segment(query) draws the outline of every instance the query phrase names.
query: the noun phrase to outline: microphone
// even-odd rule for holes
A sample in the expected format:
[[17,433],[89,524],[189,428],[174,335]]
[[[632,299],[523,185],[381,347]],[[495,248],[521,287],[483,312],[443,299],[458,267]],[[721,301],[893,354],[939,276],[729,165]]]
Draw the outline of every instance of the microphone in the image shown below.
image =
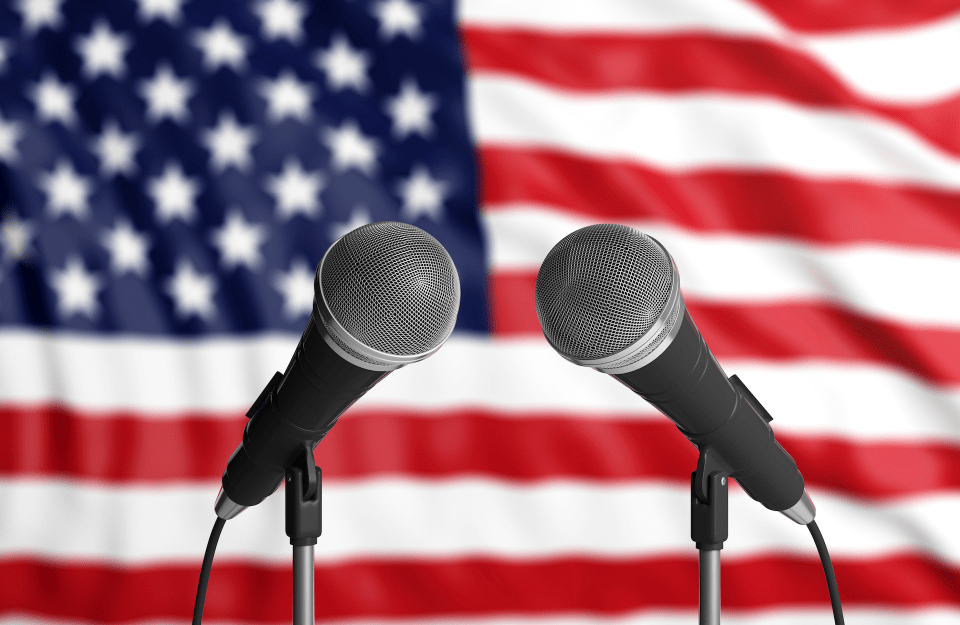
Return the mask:
[[382,222],[364,225],[343,236],[330,247],[318,265],[314,284],[315,292],[313,312],[285,373],[277,372],[248,412],[242,442],[229,458],[215,506],[217,516],[228,521],[247,507],[258,504],[278,488],[287,470],[305,450],[310,453],[332,428],[341,414],[391,371],[433,355],[442,345],[454,329],[460,298],[460,280],[451,257],[436,239],[415,226],[397,222]]
[[769,414],[736,376],[728,378],[714,357],[686,309],[679,287],[679,274],[671,256],[658,241],[634,229],[616,224],[597,224],[580,229],[564,237],[547,255],[538,273],[535,286],[536,311],[546,339],[561,356],[573,362],[611,375],[664,413],[700,451],[698,471],[702,481],[694,486],[699,499],[706,501],[706,480],[714,471],[735,478],[747,494],[771,510],[779,511],[804,526],[814,520],[815,509],[804,489],[804,481],[794,461],[774,438]]

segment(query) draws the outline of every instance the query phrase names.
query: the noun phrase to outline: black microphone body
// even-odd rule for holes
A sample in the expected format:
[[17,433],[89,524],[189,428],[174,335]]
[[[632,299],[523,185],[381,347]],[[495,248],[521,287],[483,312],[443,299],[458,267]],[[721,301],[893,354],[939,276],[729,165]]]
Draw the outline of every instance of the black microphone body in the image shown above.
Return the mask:
[[804,492],[804,480],[795,462],[776,440],[770,425],[730,381],[710,351],[688,312],[684,311],[679,330],[673,340],[660,355],[647,364],[633,371],[612,375],[671,419],[682,433],[700,450],[709,449],[750,496],[771,510],[779,511],[789,509],[800,500]]
[[219,517],[230,520],[245,508],[258,504],[278,488],[301,453],[311,453],[336,423],[341,414],[393,370],[420,361],[436,352],[453,332],[460,299],[459,278],[451,257],[437,240],[417,227],[397,222],[380,222],[362,226],[344,235],[324,254],[315,274],[313,312],[284,374],[276,373],[250,409],[241,442],[228,461],[214,509]]
[[311,319],[283,376],[260,402],[251,408],[252,415],[244,429],[242,442],[230,457],[222,479],[223,491],[233,502],[245,506],[256,505],[276,490],[284,479],[286,470],[302,451],[305,443],[313,450],[332,428],[342,413],[390,372],[365,369],[346,361],[325,342],[317,327],[315,318],[311,314]]
[[[548,343],[565,359],[610,374],[666,415],[700,451],[698,473],[704,481],[711,472],[735,478],[752,498],[804,525],[814,520],[815,509],[804,490],[804,481],[794,461],[775,439],[769,422],[772,418],[737,377],[728,378],[716,360],[687,311],[679,285],[679,273],[670,255],[658,241],[630,227],[614,224],[597,224],[572,232],[553,247],[540,266],[535,287],[536,311]],[[704,488],[696,488],[697,497],[706,502]]]

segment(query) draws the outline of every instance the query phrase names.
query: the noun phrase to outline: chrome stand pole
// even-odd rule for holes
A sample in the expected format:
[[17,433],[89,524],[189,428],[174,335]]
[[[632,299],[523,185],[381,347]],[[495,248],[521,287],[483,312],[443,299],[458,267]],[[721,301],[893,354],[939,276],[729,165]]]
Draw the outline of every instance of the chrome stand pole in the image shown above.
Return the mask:
[[721,552],[718,548],[713,550],[699,550],[699,625],[720,625],[720,556]]
[[293,625],[314,625],[315,621],[314,614],[314,544],[304,546],[293,546]]

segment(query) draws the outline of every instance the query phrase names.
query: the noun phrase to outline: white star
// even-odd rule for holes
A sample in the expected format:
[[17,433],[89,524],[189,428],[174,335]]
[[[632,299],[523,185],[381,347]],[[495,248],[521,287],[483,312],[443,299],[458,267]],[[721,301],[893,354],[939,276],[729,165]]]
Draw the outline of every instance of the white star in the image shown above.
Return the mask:
[[22,19],[22,29],[29,34],[33,34],[45,26],[55,30],[62,24],[61,6],[64,0],[18,0],[16,8]]
[[427,139],[433,130],[431,115],[439,104],[439,99],[435,96],[420,91],[414,79],[405,78],[398,94],[394,97],[388,99],[385,108],[392,121],[392,130],[394,135],[401,139],[406,138],[409,134],[418,133]]
[[432,178],[427,168],[422,165],[416,165],[408,179],[402,181],[399,186],[399,194],[404,202],[400,213],[406,219],[411,221],[423,215],[426,215],[437,221],[442,217],[442,210],[447,185],[442,181]]
[[405,35],[412,40],[418,39],[422,33],[422,6],[405,0],[384,0],[372,6],[372,12],[379,23],[379,32],[382,39],[389,40],[401,34]]
[[155,19],[161,19],[165,20],[172,25],[177,25],[182,17],[182,6],[186,0],[137,0],[138,4],[138,16],[141,21],[147,23]]
[[221,66],[228,66],[238,73],[245,67],[247,54],[251,44],[247,37],[241,36],[232,29],[227,19],[219,18],[208,30],[198,30],[193,37],[193,43],[201,49],[204,66],[208,71],[214,71]]
[[271,122],[276,123],[287,117],[291,117],[297,119],[303,123],[310,121],[314,86],[306,82],[300,82],[291,70],[286,69],[277,79],[273,80],[266,79],[259,84],[258,92],[267,102],[267,116]]
[[88,197],[92,191],[89,179],[79,175],[67,160],[62,159],[57,161],[53,171],[40,173],[38,185],[47,195],[47,206],[53,219],[63,214],[73,214],[75,218],[82,219],[88,216],[89,212]]
[[177,218],[189,223],[195,219],[197,210],[195,204],[196,197],[200,191],[200,183],[195,179],[186,178],[179,164],[168,162],[161,177],[149,180],[147,184],[147,192],[151,197],[156,205],[156,218],[161,223],[168,223]]
[[218,123],[215,128],[202,131],[201,141],[211,153],[211,167],[218,172],[222,172],[232,165],[242,172],[248,170],[253,161],[250,151],[257,138],[257,132],[251,127],[239,126],[232,112],[225,112],[220,115]]
[[17,121],[6,121],[0,113],[0,161],[5,161],[9,163],[16,161],[19,157],[19,153],[16,146],[17,142],[22,138],[24,132],[22,123]]
[[66,126],[70,126],[76,122],[76,112],[74,106],[74,100],[76,96],[74,87],[60,81],[52,74],[48,72],[43,77],[40,82],[29,87],[29,94],[35,105],[39,119],[45,122],[59,121]]
[[81,259],[72,255],[67,261],[63,270],[53,270],[49,283],[56,293],[58,300],[58,312],[63,319],[79,313],[93,319],[98,311],[97,292],[102,286],[100,280],[93,274],[87,271]]
[[377,165],[376,159],[379,149],[375,140],[362,134],[355,120],[346,120],[338,129],[328,128],[321,132],[321,141],[325,143],[332,152],[332,164],[335,170],[342,171],[354,167],[370,176]]
[[261,31],[263,38],[267,40],[286,39],[295,44],[303,38],[303,31],[302,22],[308,10],[303,4],[289,0],[263,0],[254,4],[252,11],[261,19]]
[[99,19],[94,23],[90,35],[77,37],[74,46],[76,51],[82,58],[84,75],[89,79],[93,79],[102,74],[108,74],[118,79],[123,77],[125,71],[124,56],[129,50],[132,44],[128,35],[114,33],[105,19]]
[[5,259],[17,262],[28,258],[30,242],[34,235],[34,228],[30,223],[20,220],[16,214],[10,211],[4,217],[0,225],[0,238],[3,242]]
[[252,224],[246,221],[239,209],[234,208],[227,216],[224,224],[221,228],[214,230],[212,237],[214,246],[220,251],[222,265],[229,270],[241,264],[252,270],[256,268],[263,259],[259,248],[268,237],[266,227],[261,224]]
[[0,73],[5,72],[9,58],[9,53],[11,46],[11,42],[5,39],[0,39]]
[[152,79],[141,81],[138,91],[147,103],[146,117],[152,122],[157,123],[166,118],[182,123],[186,121],[188,114],[187,100],[194,94],[195,88],[189,79],[178,79],[169,64],[164,63],[158,66]]
[[350,219],[346,222],[333,223],[328,230],[331,239],[337,240],[346,234],[364,225],[371,223],[371,217],[369,212],[365,207],[357,206],[351,214]]
[[320,171],[305,172],[299,161],[293,158],[288,158],[285,162],[283,171],[279,175],[269,176],[266,182],[266,190],[274,196],[281,219],[287,219],[299,213],[309,217],[317,215],[321,207],[319,194],[325,186],[326,182]]
[[110,120],[104,124],[102,132],[93,142],[92,149],[99,157],[101,175],[109,178],[118,173],[130,176],[136,173],[137,169],[135,155],[141,146],[141,141],[134,133],[124,134],[115,120]]
[[165,286],[165,291],[174,299],[175,314],[182,319],[186,319],[193,315],[206,319],[213,317],[216,313],[213,303],[213,293],[215,289],[215,281],[211,274],[199,274],[187,259],[181,259],[178,263],[174,276],[168,280]]
[[286,273],[279,272],[275,273],[274,286],[282,295],[284,300],[283,311],[286,317],[294,319],[309,315],[313,311],[314,293],[314,273],[304,259],[296,259],[291,263],[290,270]]
[[144,278],[149,269],[149,262],[147,256],[149,241],[148,237],[135,231],[127,220],[119,219],[112,230],[106,231],[101,237],[102,243],[110,255],[111,270],[119,276],[129,272]]
[[325,72],[328,86],[333,90],[342,90],[348,88],[353,88],[358,92],[363,93],[370,87],[370,81],[367,73],[371,58],[370,54],[351,47],[346,37],[339,33],[333,37],[329,48],[317,52],[314,58],[314,62],[317,67]]

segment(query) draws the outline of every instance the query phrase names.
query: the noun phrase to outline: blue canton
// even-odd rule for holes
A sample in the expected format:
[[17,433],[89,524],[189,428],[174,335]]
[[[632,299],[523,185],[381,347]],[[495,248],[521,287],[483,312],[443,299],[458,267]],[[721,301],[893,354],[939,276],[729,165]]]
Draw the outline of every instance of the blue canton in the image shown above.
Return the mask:
[[330,244],[343,233],[370,221],[393,220],[414,224],[435,236],[450,251],[459,271],[463,293],[457,329],[487,333],[486,258],[477,211],[476,168],[465,116],[464,73],[453,8],[446,0],[256,0],[244,2],[197,0],[2,0],[0,12],[0,323],[85,331],[199,335],[276,330],[300,332],[312,306],[314,268]]

